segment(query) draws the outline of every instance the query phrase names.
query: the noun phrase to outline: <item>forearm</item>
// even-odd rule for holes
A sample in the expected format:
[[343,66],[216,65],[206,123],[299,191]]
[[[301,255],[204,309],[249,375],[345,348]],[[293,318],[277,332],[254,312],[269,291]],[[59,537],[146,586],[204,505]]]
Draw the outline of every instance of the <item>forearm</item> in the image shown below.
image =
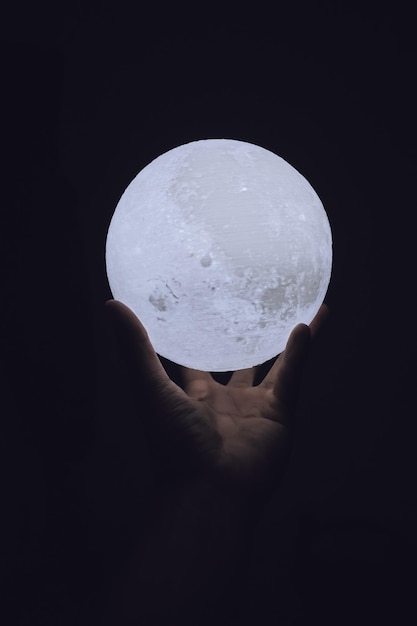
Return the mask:
[[256,521],[256,517],[248,499],[244,495],[233,492],[225,492],[210,484],[199,481],[168,491],[159,499],[150,523],[149,531],[140,543],[130,565],[123,588],[118,609],[123,616],[123,624],[144,624],[175,623],[175,618],[185,624],[187,619],[196,623],[201,623],[210,610],[224,610],[225,601],[233,604],[233,597],[244,578],[244,565],[247,560]]

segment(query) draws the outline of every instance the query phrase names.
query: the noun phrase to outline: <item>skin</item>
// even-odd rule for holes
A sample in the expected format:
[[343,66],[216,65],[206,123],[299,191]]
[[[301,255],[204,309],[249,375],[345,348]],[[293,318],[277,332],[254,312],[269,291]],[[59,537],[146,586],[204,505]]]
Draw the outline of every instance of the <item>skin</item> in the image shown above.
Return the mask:
[[325,321],[328,309],[323,305],[310,326],[299,324],[290,335],[285,351],[281,353],[260,384],[253,386],[256,368],[235,371],[226,385],[216,382],[210,373],[181,367],[182,385],[178,385],[170,379],[154,350],[144,327],[131,310],[118,301],[109,300],[105,308],[130,376],[139,414],[144,423],[157,476],[154,501],[146,532],[142,534],[119,586],[110,597],[106,625],[120,623],[121,617],[124,624],[211,624],[222,615],[227,622],[227,606],[233,613],[237,601],[244,607],[241,581],[250,544],[260,513],[282,477],[291,447],[295,409],[302,372],[311,342]]
[[139,406],[144,407],[142,415],[153,450],[167,473],[179,480],[200,476],[216,483],[250,492],[271,487],[271,477],[284,468],[291,442],[292,423],[302,371],[311,341],[322,326],[327,315],[327,307],[323,305],[310,326],[298,324],[289,337],[285,351],[281,353],[261,383],[253,387],[256,368],[235,371],[227,385],[216,382],[210,373],[181,367],[183,388],[174,383],[167,374],[154,350],[144,327],[131,310],[120,302],[111,300],[106,303],[106,309],[128,367]]

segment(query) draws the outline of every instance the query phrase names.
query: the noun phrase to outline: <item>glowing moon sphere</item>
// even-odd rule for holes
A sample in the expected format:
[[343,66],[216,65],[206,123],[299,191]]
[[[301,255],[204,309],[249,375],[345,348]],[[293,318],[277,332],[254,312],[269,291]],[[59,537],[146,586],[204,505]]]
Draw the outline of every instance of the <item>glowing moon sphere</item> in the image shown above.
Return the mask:
[[143,323],[158,354],[172,361],[195,369],[216,372],[240,369],[263,363],[283,351],[291,331],[298,322],[310,323],[323,301],[329,284],[332,260],[332,238],[328,219],[320,199],[306,179],[282,158],[263,148],[246,142],[224,139],[211,139],[191,142],[168,151],[151,162],[131,182],[120,199],[110,224],[106,245],[107,274],[113,296],[130,307]]

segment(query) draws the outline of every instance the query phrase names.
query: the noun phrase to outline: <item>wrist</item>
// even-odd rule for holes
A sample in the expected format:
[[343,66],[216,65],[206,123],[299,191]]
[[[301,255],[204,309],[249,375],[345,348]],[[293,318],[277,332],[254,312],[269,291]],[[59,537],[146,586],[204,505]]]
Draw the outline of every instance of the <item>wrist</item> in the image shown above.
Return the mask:
[[184,517],[188,522],[201,518],[201,523],[205,526],[211,523],[215,526],[232,524],[235,530],[239,527],[249,529],[255,525],[262,512],[261,497],[257,498],[253,493],[241,488],[223,484],[219,481],[204,477],[196,477],[176,484],[166,485],[156,494],[156,509],[164,509],[170,512],[176,511],[178,518]]

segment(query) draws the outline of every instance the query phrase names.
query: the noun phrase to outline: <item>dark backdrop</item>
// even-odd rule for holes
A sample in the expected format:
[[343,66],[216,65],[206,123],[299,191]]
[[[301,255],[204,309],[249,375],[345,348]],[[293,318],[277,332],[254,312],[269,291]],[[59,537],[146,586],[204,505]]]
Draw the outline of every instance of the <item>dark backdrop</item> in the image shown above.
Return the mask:
[[1,437],[2,521],[0,573],[9,625],[93,623],[101,588],[127,555],[152,487],[147,451],[125,380],[125,372],[103,320],[103,303],[111,296],[105,275],[104,248],[107,229],[119,196],[136,173],[157,155],[184,142],[202,138],[227,137],[254,142],[284,157],[312,183],[326,207],[334,237],[334,267],[327,298],[332,316],[308,358],[298,414],[298,437],[287,475],[263,517],[250,567],[254,619],[261,623],[351,623],[370,623],[369,615],[403,625],[412,610],[416,547],[416,430],[414,381],[415,317],[414,235],[415,191],[415,47],[412,16],[402,3],[357,4],[337,2],[178,5],[96,2],[18,4],[6,12],[2,24],[1,80],[3,168],[1,223]]

